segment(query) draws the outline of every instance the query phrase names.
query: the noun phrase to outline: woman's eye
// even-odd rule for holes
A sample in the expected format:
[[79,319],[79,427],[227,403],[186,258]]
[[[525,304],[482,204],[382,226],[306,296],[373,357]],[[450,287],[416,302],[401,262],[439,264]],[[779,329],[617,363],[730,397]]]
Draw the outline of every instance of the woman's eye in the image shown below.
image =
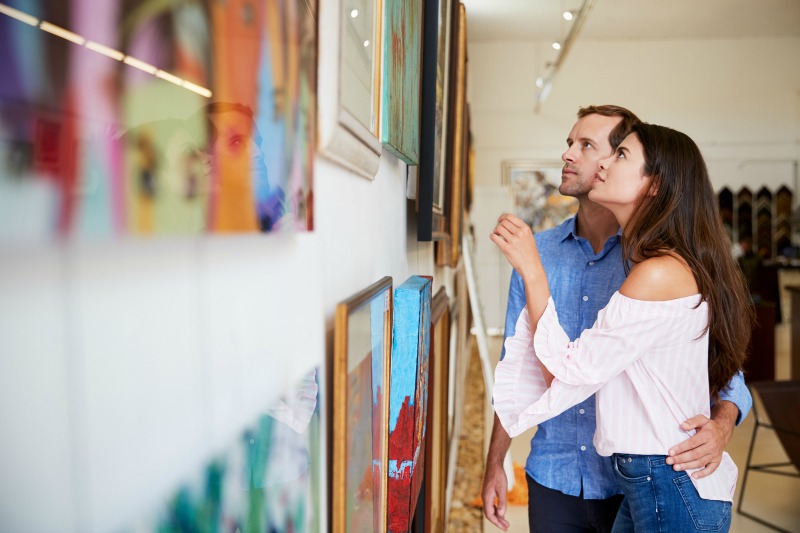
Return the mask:
[[618,152],[617,158],[624,159],[625,157],[624,152],[620,151],[621,152]]
[[584,148],[588,148],[592,147],[591,143],[587,142],[584,142],[583,145]]

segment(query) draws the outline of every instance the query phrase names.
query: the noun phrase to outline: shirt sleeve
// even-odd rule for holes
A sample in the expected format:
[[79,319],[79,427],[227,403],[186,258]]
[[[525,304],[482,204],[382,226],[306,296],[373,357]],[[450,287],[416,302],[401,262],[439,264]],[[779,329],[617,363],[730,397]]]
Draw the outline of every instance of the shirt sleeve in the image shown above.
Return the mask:
[[493,401],[494,409],[507,432],[509,428],[506,421],[513,419],[528,406],[532,404],[544,394],[548,388],[543,376],[538,360],[533,350],[533,338],[531,334],[529,316],[527,308],[523,308],[515,324],[515,332],[513,336],[507,338],[504,344],[504,353],[506,357],[498,363],[495,372],[495,381],[493,387]]
[[[561,413],[592,395],[636,360],[654,344],[663,333],[664,318],[660,315],[644,313],[629,302],[612,297],[607,307],[601,311],[594,326],[584,331],[579,339],[571,343],[559,323],[553,300],[549,299],[547,307],[538,324],[532,343],[526,343],[531,329],[523,324],[523,318],[529,322],[526,309],[516,324],[519,334],[506,341],[506,358],[497,366],[494,399],[495,410],[503,426],[512,437]],[[555,377],[550,387],[541,390],[537,378],[542,380],[537,357]]]
[[736,426],[740,425],[743,420],[747,417],[752,406],[752,397],[746,384],[741,369],[730,381],[727,388],[720,392],[719,399],[729,401],[733,403],[737,406],[739,413],[736,422]]
[[513,269],[510,281],[504,329],[504,342],[500,357],[501,361],[505,356],[506,352],[505,341],[509,338],[514,336],[516,331],[516,325],[521,314],[526,305],[526,298],[524,284],[520,275]]

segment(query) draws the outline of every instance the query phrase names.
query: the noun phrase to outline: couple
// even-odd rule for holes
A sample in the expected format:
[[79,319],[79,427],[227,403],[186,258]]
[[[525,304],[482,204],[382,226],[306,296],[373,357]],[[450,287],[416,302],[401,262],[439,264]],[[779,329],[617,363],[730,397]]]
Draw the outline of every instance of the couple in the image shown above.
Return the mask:
[[582,109],[567,141],[560,193],[579,198],[579,214],[556,228],[533,236],[528,226],[512,215],[501,216],[491,238],[514,267],[509,295],[504,356],[497,369],[494,397],[496,414],[483,485],[484,514],[499,528],[509,528],[504,516],[507,481],[501,465],[512,436],[539,424],[526,467],[529,489],[529,520],[531,531],[728,531],[737,469],[723,448],[730,438],[733,426],[746,416],[752,401],[739,372],[749,340],[753,314],[743,279],[732,257],[702,156],[690,137],[668,128],[641,123],[629,110],[615,106],[593,106]]

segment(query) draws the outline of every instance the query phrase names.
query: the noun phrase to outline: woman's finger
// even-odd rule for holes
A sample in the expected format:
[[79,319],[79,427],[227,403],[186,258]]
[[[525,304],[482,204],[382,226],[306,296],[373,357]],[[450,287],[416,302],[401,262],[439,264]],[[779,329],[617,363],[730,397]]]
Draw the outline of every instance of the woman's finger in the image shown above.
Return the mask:
[[514,233],[502,224],[500,224],[495,228],[494,233],[499,236],[500,236],[508,242],[510,242],[514,237]]
[[498,219],[498,223],[502,221],[507,221],[515,226],[520,228],[528,225],[518,217],[510,213],[503,213]]

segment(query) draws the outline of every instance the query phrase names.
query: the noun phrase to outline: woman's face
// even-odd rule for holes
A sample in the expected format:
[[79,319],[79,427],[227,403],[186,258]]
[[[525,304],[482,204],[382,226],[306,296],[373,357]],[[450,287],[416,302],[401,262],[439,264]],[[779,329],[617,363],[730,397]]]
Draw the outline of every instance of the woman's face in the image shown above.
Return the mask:
[[644,192],[651,182],[651,178],[643,173],[645,161],[643,147],[636,134],[630,134],[620,145],[611,157],[600,160],[600,169],[595,176],[592,189],[589,193],[589,199],[609,209],[617,215],[618,220],[622,226],[639,204]]

